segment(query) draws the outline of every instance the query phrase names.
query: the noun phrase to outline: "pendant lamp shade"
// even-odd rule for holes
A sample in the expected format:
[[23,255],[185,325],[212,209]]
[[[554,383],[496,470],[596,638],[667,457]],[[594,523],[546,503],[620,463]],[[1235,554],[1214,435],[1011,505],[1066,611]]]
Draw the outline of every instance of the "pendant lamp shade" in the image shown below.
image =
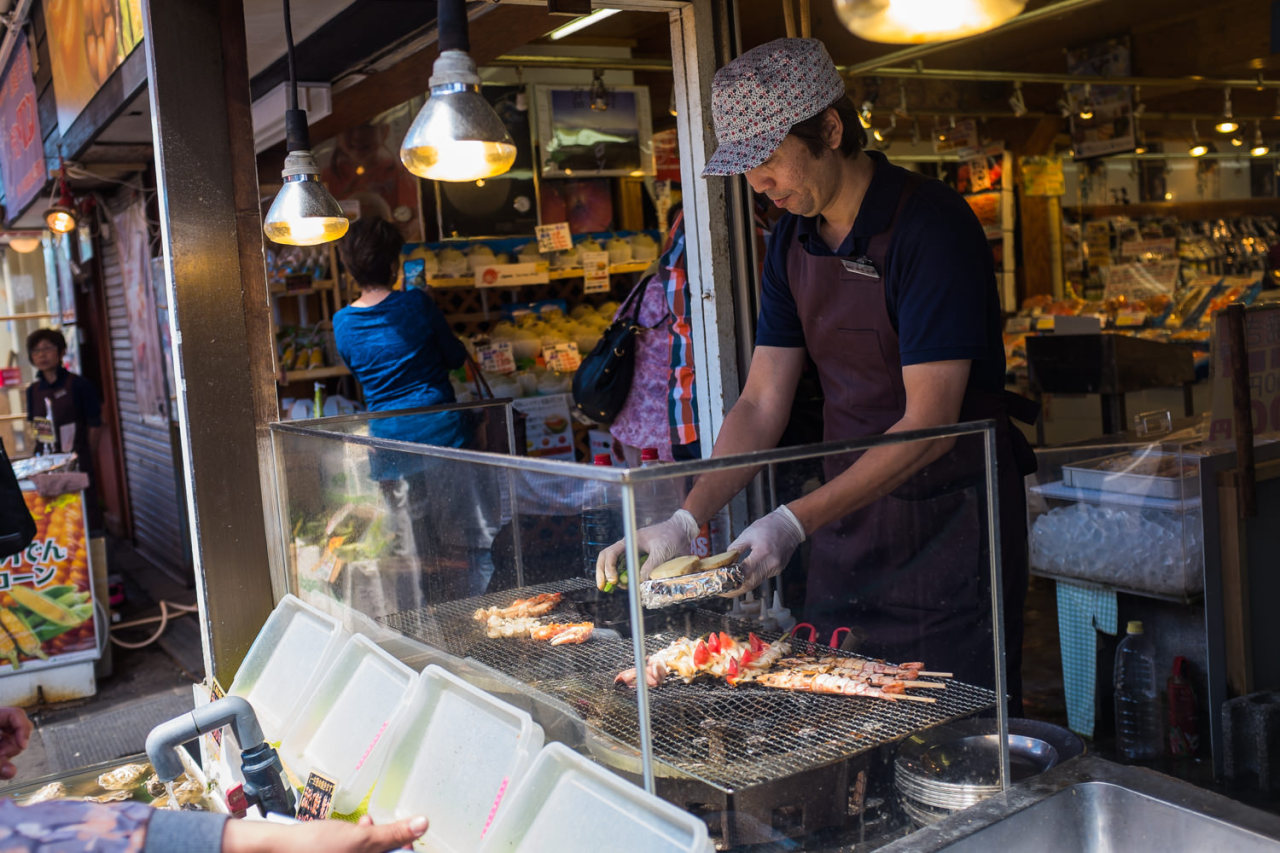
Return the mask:
[[287,245],[308,246],[321,244],[339,239],[346,233],[349,223],[340,206],[320,181],[318,169],[310,150],[293,150],[287,154],[283,171],[283,186],[273,201],[264,222],[264,232],[274,242]]
[[900,44],[914,44],[954,39],[972,35],[997,27],[1019,14],[1025,6],[1027,0],[834,0],[835,9],[840,20],[854,35],[869,41]]

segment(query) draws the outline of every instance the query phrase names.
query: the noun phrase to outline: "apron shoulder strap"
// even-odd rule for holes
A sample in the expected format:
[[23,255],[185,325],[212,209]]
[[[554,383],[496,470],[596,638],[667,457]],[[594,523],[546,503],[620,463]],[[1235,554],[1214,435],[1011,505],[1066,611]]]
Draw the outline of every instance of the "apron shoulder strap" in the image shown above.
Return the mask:
[[885,262],[895,227],[898,220],[908,201],[919,186],[930,179],[922,173],[907,171],[905,181],[898,198],[898,202],[888,227],[880,233],[873,236],[869,241],[866,255],[872,262],[879,273],[883,276],[885,272]]

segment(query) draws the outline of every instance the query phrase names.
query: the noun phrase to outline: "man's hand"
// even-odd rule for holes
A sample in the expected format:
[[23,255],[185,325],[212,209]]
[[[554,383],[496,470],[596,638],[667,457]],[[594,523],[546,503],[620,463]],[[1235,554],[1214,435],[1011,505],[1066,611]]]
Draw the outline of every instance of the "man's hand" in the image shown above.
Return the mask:
[[794,551],[806,538],[805,530],[797,518],[785,504],[750,525],[729,546],[729,550],[750,551],[742,563],[745,579],[741,588],[730,593],[721,594],[725,597],[735,597],[755,588],[768,578],[777,575],[786,565]]
[[[639,529],[636,535],[638,553],[648,554],[648,560],[643,564],[651,570],[674,557],[689,553],[693,539],[698,535],[698,525],[693,515],[685,509],[679,509],[666,521]],[[617,562],[625,549],[625,540],[621,540],[601,551],[597,558],[596,571],[596,586],[603,590],[609,583],[618,584]],[[647,575],[631,570],[630,581],[636,584],[645,579]]]
[[17,774],[17,768],[10,760],[18,755],[27,748],[33,725],[23,710],[16,707],[0,706],[0,779],[6,780],[13,779]]
[[221,848],[224,853],[331,853],[379,853],[403,848],[426,832],[428,825],[427,817],[420,816],[375,827],[370,819],[362,818],[358,825],[336,820],[315,821],[291,825],[264,821],[228,820],[224,828]]

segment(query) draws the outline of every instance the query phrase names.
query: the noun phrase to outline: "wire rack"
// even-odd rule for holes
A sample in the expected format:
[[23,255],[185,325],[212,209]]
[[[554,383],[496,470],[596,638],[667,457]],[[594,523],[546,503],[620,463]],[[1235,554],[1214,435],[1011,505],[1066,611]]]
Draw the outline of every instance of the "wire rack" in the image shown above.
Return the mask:
[[[730,794],[855,756],[929,727],[974,714],[995,705],[994,691],[949,679],[945,690],[928,691],[935,704],[789,692],[748,684],[735,688],[718,681],[700,680],[689,685],[672,680],[649,692],[653,749],[656,760]],[[614,684],[616,673],[635,665],[631,640],[603,631],[584,644],[555,646],[526,639],[489,639],[472,616],[476,608],[507,605],[519,598],[542,592],[585,593],[593,588],[588,580],[578,579],[536,585],[384,616],[384,624],[460,658],[471,658],[562,702],[583,721],[592,733],[639,750],[639,731],[635,691]],[[693,609],[677,613],[675,622],[645,635],[646,656],[682,636],[698,636],[720,629],[740,638],[751,628],[746,623],[712,611]],[[555,621],[575,621],[590,617],[576,602],[567,599],[553,614]],[[794,653],[832,650],[792,639]],[[770,642],[779,636],[761,633]]]

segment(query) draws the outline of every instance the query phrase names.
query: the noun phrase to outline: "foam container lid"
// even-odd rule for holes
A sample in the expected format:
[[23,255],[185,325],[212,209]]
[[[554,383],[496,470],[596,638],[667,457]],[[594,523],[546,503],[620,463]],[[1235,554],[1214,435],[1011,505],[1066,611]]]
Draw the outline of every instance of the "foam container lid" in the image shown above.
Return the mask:
[[264,624],[243,661],[228,691],[249,701],[268,740],[278,743],[284,735],[287,724],[330,665],[349,636],[338,621],[289,593],[281,599]]
[[599,853],[603,851],[634,851],[638,853],[664,853],[671,850],[710,853],[714,850],[703,820],[649,793],[572,751],[562,744],[553,742],[543,747],[529,772],[510,794],[478,849],[484,853],[503,851],[573,853]]
[[424,851],[474,851],[509,791],[525,776],[543,744],[543,731],[526,712],[488,694],[436,665],[429,665],[419,677],[392,739],[390,754],[370,801],[369,813],[378,824],[421,814],[430,816],[430,829],[414,847]]
[[292,727],[285,735],[280,751],[288,768],[302,784],[311,772],[320,772],[337,783],[333,799],[333,811],[344,815],[354,811],[377,779],[387,757],[391,733],[405,708],[417,674],[364,636],[355,634],[348,640],[305,701]]

